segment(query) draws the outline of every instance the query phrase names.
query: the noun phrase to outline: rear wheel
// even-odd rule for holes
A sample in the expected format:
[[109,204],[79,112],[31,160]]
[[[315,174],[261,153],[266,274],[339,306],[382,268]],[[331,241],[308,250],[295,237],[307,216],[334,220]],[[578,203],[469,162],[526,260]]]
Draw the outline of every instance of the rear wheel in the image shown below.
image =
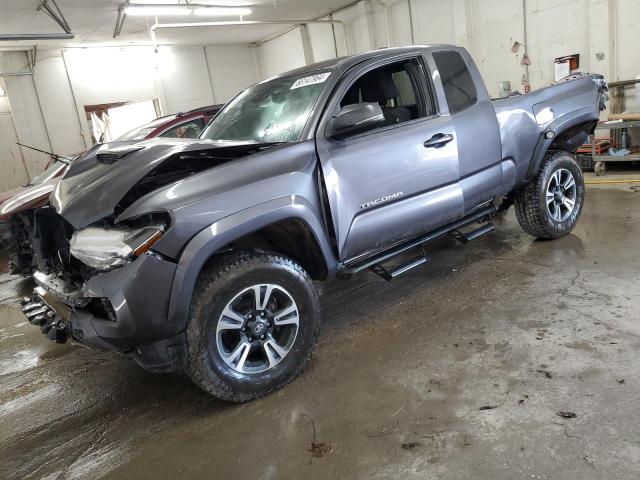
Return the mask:
[[539,238],[558,238],[571,232],[575,225],[581,213],[584,199],[584,181],[581,169],[571,154],[564,152],[551,152],[546,155],[539,172],[532,182],[527,185],[517,194],[515,204],[516,216],[522,228],[528,233]]
[[263,253],[243,253],[225,258],[203,273],[194,296],[187,329],[188,374],[196,384],[212,395],[228,401],[243,402],[262,396],[287,384],[299,373],[310,356],[318,334],[319,324],[319,300],[312,281],[302,267],[292,260],[279,255]]

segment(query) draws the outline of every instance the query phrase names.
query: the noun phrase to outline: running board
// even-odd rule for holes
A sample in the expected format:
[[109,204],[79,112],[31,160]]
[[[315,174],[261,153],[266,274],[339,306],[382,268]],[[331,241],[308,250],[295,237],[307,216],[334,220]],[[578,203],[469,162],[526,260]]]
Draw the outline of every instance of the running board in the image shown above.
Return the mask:
[[[427,258],[424,249],[424,244],[448,234],[464,243],[488,233],[494,229],[492,216],[497,209],[493,206],[475,212],[462,219],[440,228],[430,233],[416,237],[396,245],[376,254],[364,258],[347,261],[340,273],[341,276],[349,276],[368,269],[389,281],[398,276],[410,270],[427,262]],[[382,265],[384,263],[403,253],[415,248],[420,248],[421,256],[390,270]],[[476,223],[485,223],[486,224],[464,234],[461,230]]]
[[472,240],[484,235],[494,230],[494,226],[490,218],[487,224],[471,231],[467,233],[465,233],[457,229],[450,232],[450,235],[461,243],[465,244]]
[[384,279],[388,281],[392,280],[396,277],[406,272],[427,262],[428,260],[426,256],[422,256],[410,262],[400,266],[392,270],[388,270],[380,264],[372,265],[369,269]]

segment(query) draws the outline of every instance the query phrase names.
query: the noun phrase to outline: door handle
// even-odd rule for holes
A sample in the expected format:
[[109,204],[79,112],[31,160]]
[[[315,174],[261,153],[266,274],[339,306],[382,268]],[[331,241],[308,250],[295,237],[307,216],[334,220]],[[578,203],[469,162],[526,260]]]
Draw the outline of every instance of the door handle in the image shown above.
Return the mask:
[[425,148],[439,148],[443,146],[454,139],[454,135],[449,134],[438,133],[433,135],[430,139],[426,140],[423,144]]

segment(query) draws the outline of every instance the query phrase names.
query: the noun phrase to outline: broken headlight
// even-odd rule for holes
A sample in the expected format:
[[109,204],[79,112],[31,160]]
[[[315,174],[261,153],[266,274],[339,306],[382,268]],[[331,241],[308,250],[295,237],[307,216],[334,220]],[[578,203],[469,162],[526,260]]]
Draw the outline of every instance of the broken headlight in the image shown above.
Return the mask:
[[164,226],[150,226],[138,229],[98,228],[90,227],[75,232],[70,241],[70,253],[76,258],[88,266],[100,270],[107,270],[131,261],[148,250],[164,234]]

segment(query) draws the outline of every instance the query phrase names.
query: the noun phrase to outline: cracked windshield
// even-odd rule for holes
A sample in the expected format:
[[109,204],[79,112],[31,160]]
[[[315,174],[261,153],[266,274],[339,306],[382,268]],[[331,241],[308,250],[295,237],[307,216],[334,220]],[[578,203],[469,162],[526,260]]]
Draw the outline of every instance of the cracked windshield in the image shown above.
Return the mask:
[[252,86],[230,102],[212,122],[200,138],[216,140],[268,142],[288,142],[297,141],[330,72],[325,72],[312,75],[287,77]]

